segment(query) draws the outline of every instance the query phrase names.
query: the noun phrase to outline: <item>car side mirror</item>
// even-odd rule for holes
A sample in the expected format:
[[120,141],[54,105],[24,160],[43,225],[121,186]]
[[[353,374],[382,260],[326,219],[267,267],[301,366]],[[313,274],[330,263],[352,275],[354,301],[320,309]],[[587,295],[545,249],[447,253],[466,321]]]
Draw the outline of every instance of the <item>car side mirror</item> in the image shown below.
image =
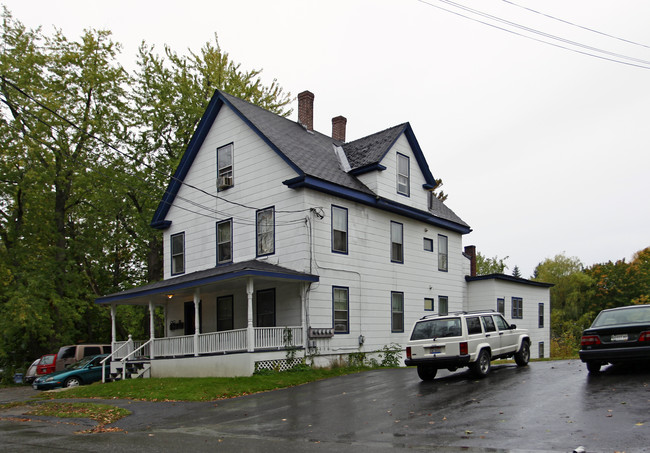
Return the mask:
[[511,324],[510,326],[510,330],[511,329],[513,330],[517,328],[516,324]]

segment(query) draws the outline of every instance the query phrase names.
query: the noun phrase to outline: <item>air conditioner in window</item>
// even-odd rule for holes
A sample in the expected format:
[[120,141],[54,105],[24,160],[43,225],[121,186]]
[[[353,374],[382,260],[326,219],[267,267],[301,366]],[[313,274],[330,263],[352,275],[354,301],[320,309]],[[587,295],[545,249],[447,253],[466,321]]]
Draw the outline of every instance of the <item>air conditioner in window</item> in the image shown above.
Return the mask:
[[233,180],[232,176],[220,176],[222,177],[218,177],[218,181],[217,185],[219,189],[230,187],[233,185]]

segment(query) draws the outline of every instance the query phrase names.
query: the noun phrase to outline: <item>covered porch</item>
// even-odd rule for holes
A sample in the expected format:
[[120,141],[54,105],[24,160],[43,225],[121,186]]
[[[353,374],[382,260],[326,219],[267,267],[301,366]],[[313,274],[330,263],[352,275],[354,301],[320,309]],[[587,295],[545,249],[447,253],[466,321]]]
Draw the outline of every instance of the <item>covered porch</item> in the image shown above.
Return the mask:
[[[308,331],[306,309],[310,284],[319,280],[317,276],[299,272],[265,262],[252,260],[183,275],[126,291],[98,298],[97,303],[111,305],[112,361],[151,361],[151,376],[166,375],[170,360],[205,357],[210,359],[199,361],[182,361],[183,373],[190,375],[204,375],[205,371],[194,373],[192,363],[209,363],[214,375],[222,375],[223,370],[218,370],[218,362],[234,363],[233,359],[219,360],[222,356],[236,354],[261,354],[268,357],[306,347]],[[116,307],[121,304],[145,305],[149,307],[150,338],[118,339],[116,335]],[[155,307],[162,307],[164,312],[164,337],[155,337]],[[254,361],[240,358],[236,361],[244,364],[232,375],[249,375],[254,371],[251,365]]]

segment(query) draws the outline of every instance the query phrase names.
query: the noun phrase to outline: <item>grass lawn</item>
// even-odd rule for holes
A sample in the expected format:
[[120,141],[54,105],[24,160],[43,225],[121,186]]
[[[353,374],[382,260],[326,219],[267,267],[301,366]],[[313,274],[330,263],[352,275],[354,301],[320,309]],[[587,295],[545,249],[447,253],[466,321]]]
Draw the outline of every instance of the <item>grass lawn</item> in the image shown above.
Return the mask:
[[132,379],[102,384],[101,382],[56,392],[41,392],[38,397],[43,399],[72,398],[128,399],[152,401],[209,401],[234,397],[300,385],[306,383],[327,378],[366,371],[372,368],[351,368],[347,367],[330,369],[309,369],[245,377],[227,378],[166,378]]

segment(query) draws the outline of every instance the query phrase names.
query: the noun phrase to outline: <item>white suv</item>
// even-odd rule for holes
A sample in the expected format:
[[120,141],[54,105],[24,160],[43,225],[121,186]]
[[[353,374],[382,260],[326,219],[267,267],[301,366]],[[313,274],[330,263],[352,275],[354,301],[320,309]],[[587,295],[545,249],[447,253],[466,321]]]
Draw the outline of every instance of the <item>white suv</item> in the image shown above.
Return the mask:
[[490,372],[491,360],[514,357],[517,366],[526,366],[530,357],[530,339],[526,329],[517,329],[515,325],[509,325],[500,313],[488,311],[462,312],[446,315],[432,315],[423,317],[414,324],[406,350],[405,365],[417,367],[418,376],[423,380],[431,380],[435,378],[438,369],[447,369],[453,371],[466,366],[478,377],[484,377]]

